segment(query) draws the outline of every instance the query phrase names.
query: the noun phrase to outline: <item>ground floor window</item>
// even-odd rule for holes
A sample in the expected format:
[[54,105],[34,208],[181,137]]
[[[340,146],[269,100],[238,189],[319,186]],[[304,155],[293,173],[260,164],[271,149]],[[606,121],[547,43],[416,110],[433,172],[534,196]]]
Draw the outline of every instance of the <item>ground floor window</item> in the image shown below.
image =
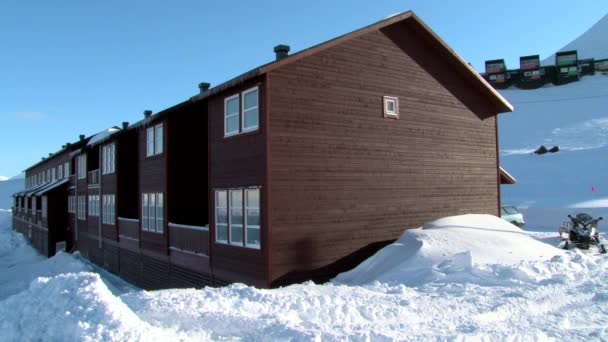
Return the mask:
[[260,188],[242,188],[237,189],[216,190],[215,193],[215,234],[215,242],[222,243],[238,246],[243,246],[260,249]]
[[78,205],[77,209],[78,213],[77,214],[78,219],[82,220],[86,220],[86,196],[78,196]]
[[43,218],[47,218],[48,203],[48,199],[47,196],[43,196],[42,198],[42,202],[41,204],[42,208],[41,209],[42,213],[41,214]]
[[88,200],[89,198],[89,206],[88,208],[89,212],[89,216],[98,217],[99,217],[100,211],[100,196],[98,195],[89,195]]
[[145,231],[159,233],[163,234],[164,230],[164,198],[163,193],[142,193],[142,230]]
[[115,224],[115,197],[114,193],[109,195],[103,195],[103,222],[104,224],[113,225]]
[[77,209],[76,200],[76,196],[71,195],[69,196],[68,197],[68,212],[73,214],[76,213],[76,207]]

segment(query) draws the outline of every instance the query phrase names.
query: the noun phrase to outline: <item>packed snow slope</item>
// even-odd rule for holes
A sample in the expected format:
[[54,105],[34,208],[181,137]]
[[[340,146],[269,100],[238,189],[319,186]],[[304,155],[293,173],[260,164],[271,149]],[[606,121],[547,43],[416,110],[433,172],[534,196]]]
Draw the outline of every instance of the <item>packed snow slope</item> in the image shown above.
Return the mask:
[[118,287],[114,278],[78,257],[62,253],[48,260],[36,255],[20,235],[10,230],[9,211],[0,211],[0,313],[0,340],[120,341],[131,340],[194,341],[214,340],[280,341],[454,340],[608,340],[608,257],[601,255],[559,250],[551,246],[557,239],[541,236],[544,242],[492,216],[473,215],[445,218],[405,232],[400,239],[354,270],[325,285],[308,283],[271,290],[262,290],[238,284],[222,288],[178,289],[149,292],[126,286]]
[[[593,195],[598,199],[608,196],[608,139],[608,76],[601,74],[583,77],[579,82],[561,86],[548,86],[534,90],[507,89],[500,92],[516,107],[514,113],[499,115],[499,143],[501,155],[501,165],[519,181],[514,185],[501,186],[503,202],[520,206],[551,207],[567,207],[577,203],[591,200]],[[560,152],[537,155],[533,153],[541,144],[549,148],[556,146],[560,147]],[[591,192],[592,186],[596,187],[596,193]]]

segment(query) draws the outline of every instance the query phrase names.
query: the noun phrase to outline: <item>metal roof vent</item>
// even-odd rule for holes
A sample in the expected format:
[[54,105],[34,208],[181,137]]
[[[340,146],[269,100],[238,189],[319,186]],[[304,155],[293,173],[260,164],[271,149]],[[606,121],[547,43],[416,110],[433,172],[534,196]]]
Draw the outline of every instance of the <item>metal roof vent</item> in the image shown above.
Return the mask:
[[129,124],[129,122],[122,122],[122,129],[125,130],[128,128]]
[[274,47],[274,51],[276,55],[276,60],[279,60],[284,58],[287,57],[290,50],[290,47],[287,45],[278,45]]
[[204,93],[205,91],[209,90],[210,86],[210,83],[204,82],[198,84],[200,92],[200,93]]
[[145,110],[144,112],[144,116],[145,118],[149,118],[152,114],[152,111],[150,110]]

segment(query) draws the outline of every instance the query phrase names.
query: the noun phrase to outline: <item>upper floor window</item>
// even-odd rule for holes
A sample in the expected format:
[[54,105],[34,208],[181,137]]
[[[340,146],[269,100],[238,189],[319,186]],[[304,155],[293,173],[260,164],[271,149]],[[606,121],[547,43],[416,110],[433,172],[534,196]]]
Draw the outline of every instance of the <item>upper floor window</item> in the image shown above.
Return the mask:
[[102,161],[103,163],[102,174],[110,174],[115,172],[115,143],[110,143],[112,144],[104,145],[103,148]]
[[239,133],[239,95],[237,94],[231,97],[230,97],[225,100],[225,136],[235,135]]
[[86,167],[86,154],[82,154],[77,157],[77,178],[80,179],[86,179],[87,174]]
[[69,166],[70,166],[69,162],[65,162],[64,165],[64,177],[67,178],[69,177],[70,173]]
[[51,181],[55,181],[56,179],[56,169],[53,167],[51,170]]
[[239,94],[236,94],[225,99],[224,118],[224,136],[229,136],[258,129],[259,125],[259,93],[257,85],[256,87],[246,90]]
[[162,123],[152,127],[147,128],[146,151],[146,155],[151,156],[159,154],[162,154],[163,150],[163,134],[164,136],[163,127]]
[[384,96],[383,99],[383,106],[384,108],[383,113],[384,117],[399,118],[399,101],[397,97],[389,96]]
[[63,165],[59,165],[57,168],[57,178],[59,179],[63,179]]

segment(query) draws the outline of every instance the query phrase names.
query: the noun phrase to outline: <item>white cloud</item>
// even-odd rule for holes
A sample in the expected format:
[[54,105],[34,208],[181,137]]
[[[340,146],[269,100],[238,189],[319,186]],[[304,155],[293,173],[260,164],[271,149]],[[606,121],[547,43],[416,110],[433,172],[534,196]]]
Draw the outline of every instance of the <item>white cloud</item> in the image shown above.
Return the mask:
[[0,176],[0,181],[5,181],[9,179],[9,177],[4,176]]

